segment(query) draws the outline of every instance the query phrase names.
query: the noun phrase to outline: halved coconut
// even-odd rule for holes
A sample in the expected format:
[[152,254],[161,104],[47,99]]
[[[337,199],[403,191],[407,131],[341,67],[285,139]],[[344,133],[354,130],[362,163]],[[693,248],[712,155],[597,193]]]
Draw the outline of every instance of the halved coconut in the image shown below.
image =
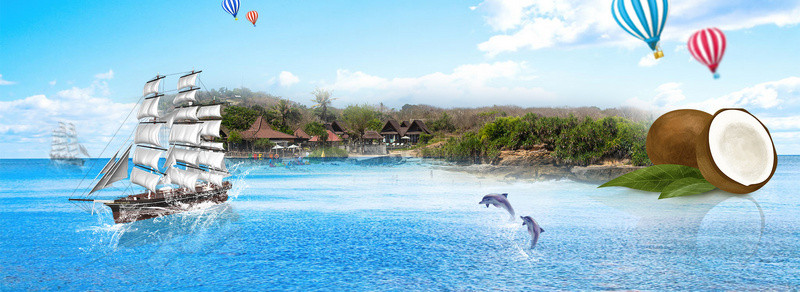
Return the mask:
[[698,165],[704,178],[718,188],[733,193],[749,193],[759,189],[771,179],[777,166],[777,155],[768,129],[754,116],[744,109],[722,109],[715,114],[698,139],[696,148]]

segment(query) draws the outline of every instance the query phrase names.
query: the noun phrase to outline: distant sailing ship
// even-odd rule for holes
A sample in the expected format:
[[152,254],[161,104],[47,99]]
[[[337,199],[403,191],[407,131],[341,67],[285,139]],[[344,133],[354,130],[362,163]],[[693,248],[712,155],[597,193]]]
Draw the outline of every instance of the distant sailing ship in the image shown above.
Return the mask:
[[80,157],[91,157],[85,147],[78,142],[77,133],[74,124],[70,123],[59,122],[59,126],[53,130],[52,135],[51,150],[49,155],[51,160],[52,161],[58,164],[68,164],[80,166],[84,165],[84,160]]
[[[158,75],[144,85],[143,98],[137,116],[139,123],[133,135],[133,144],[129,145],[127,141],[106,164],[95,179],[94,187],[86,194],[68,200],[80,202],[100,202],[111,208],[115,223],[127,223],[186,211],[198,204],[207,202],[220,203],[228,199],[227,191],[233,187],[231,183],[222,179],[230,175],[224,166],[225,153],[223,143],[213,142],[213,138],[218,138],[221,124],[221,104],[197,105],[196,94],[200,88],[195,86],[198,75],[201,71],[193,71],[179,78],[177,88],[178,92],[173,101],[174,109],[167,114],[159,115],[158,107],[160,100],[164,95],[159,91],[161,81],[166,77]],[[113,200],[96,200],[92,198],[96,191],[109,187],[115,182],[129,178],[129,156],[134,145],[130,182],[145,188],[144,192],[125,196],[130,188],[123,192],[123,196]],[[169,130],[168,140],[169,148],[162,146],[160,135],[163,129]],[[164,165],[158,165],[163,153],[166,157]]]

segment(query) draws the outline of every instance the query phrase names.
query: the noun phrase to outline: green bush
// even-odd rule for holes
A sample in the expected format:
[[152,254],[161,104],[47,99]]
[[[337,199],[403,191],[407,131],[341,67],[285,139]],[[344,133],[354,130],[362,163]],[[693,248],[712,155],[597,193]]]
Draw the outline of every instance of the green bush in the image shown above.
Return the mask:
[[429,143],[433,137],[433,135],[422,133],[421,135],[420,133],[419,139],[418,141],[420,145],[424,145]]
[[552,155],[565,163],[581,165],[586,165],[599,162],[603,159],[630,159],[634,165],[646,165],[650,163],[645,150],[645,142],[648,125],[643,123],[636,123],[620,117],[609,117],[597,120],[587,117],[581,120],[573,116],[564,118],[554,117],[542,117],[531,113],[521,117],[498,117],[483,126],[477,133],[469,132],[461,136],[448,139],[441,148],[423,148],[421,154],[425,157],[437,157],[453,160],[478,162],[483,159],[492,160],[503,150],[529,149],[536,145],[543,145],[545,149],[552,151]]
[[276,145],[274,143],[268,139],[264,138],[261,139],[258,139],[255,143],[254,147],[264,150],[269,150]]

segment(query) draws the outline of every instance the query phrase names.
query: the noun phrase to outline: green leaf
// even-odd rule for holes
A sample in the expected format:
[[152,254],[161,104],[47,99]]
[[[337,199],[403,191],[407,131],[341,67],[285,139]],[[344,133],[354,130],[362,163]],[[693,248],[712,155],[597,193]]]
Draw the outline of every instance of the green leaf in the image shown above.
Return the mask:
[[645,191],[660,192],[664,190],[667,186],[676,181],[685,178],[692,178],[703,179],[702,175],[698,169],[691,167],[679,165],[663,164],[640,169],[616,178],[598,187],[621,186]]
[[700,178],[683,178],[675,181],[666,187],[664,189],[659,197],[661,199],[683,196],[699,194],[707,192],[717,188],[704,179]]

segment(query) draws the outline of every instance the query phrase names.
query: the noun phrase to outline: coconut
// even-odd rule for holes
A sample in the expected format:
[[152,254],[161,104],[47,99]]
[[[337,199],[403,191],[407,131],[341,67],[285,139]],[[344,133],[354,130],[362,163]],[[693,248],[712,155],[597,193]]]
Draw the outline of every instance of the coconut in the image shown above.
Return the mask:
[[656,165],[665,164],[675,164],[688,166],[698,168],[696,150],[697,140],[701,133],[711,120],[711,115],[703,111],[687,109],[682,109],[669,112],[659,117],[651,126],[648,132],[646,140],[646,151],[651,162]]
[[768,182],[775,172],[777,165],[777,154],[772,139],[768,130],[757,118],[744,109],[723,109],[718,111],[706,125],[697,141],[697,163],[704,178],[718,188],[728,192],[741,194],[756,191]]

